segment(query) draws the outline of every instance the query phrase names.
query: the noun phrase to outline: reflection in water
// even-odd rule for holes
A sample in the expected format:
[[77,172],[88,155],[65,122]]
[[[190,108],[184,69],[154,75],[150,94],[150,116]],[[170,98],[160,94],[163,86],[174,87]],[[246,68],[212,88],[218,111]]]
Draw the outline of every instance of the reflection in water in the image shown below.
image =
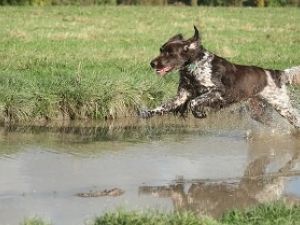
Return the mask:
[[[174,141],[181,141],[189,134],[203,136],[218,132],[220,134],[223,129],[230,130],[244,129],[250,121],[235,117],[237,115],[228,114],[226,120],[219,114],[215,114],[215,116],[207,120],[199,120],[192,117],[183,118],[179,118],[171,116],[161,117],[156,117],[148,120],[133,118],[103,122],[95,124],[69,124],[65,127],[56,126],[52,127],[36,126],[18,126],[0,127],[0,142],[2,146],[0,153],[6,155],[23,150],[24,146],[29,145],[33,142],[42,146],[55,148],[61,152],[68,152],[84,154],[95,154],[95,146],[97,142],[101,142],[104,150],[111,150],[111,143],[115,142],[122,143],[141,143],[167,139]],[[107,148],[104,147],[107,142]]]
[[[65,126],[32,126],[20,125],[16,126],[0,127],[1,135],[7,135],[12,132],[35,134],[43,132],[49,132],[54,133],[76,135],[83,138],[79,140],[94,141],[126,140],[127,136],[132,139],[136,137],[141,138],[146,134],[150,135],[153,130],[156,137],[161,136],[167,132],[165,131],[173,132],[175,131],[179,134],[188,130],[201,128],[203,131],[208,130],[213,130],[225,128],[228,129],[245,128],[250,122],[244,118],[238,116],[237,114],[228,113],[224,115],[217,114],[205,120],[200,120],[190,116],[185,118],[172,116],[168,116],[154,117],[150,119],[130,118],[126,118],[118,120],[114,120],[95,123],[80,123],[68,124]],[[224,118],[225,115],[226,121]]]
[[[266,151],[260,152],[262,147],[271,147],[263,145],[259,142],[255,141],[249,148],[250,155],[256,154],[264,154],[256,158],[248,164],[244,171],[243,177],[239,178],[234,178],[223,180],[212,180],[208,179],[198,180],[186,180],[182,178],[177,179],[170,184],[159,186],[139,186],[139,195],[151,195],[160,198],[171,198],[175,210],[181,211],[186,210],[192,211],[198,214],[202,214],[217,217],[221,216],[226,211],[236,208],[244,208],[256,204],[266,202],[270,202],[281,199],[287,201],[300,203],[300,195],[296,196],[294,194],[284,193],[287,181],[292,177],[300,177],[300,170],[295,170],[300,160],[300,151],[299,142],[297,146],[292,146],[292,154],[291,159],[286,162],[275,171],[267,172],[267,168],[272,164],[272,160],[276,159],[273,154],[265,155]],[[282,150],[280,144],[274,153],[275,154]]]

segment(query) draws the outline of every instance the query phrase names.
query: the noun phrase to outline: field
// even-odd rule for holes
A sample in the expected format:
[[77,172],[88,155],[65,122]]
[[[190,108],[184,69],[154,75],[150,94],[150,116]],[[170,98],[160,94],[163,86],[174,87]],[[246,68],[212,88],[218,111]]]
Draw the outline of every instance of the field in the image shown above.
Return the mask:
[[0,7],[0,119],[1,123],[8,122],[25,122],[34,123],[43,121],[80,120],[89,120],[133,116],[141,108],[152,107],[175,94],[178,77],[174,72],[165,78],[157,77],[149,66],[150,59],[157,55],[159,46],[172,35],[181,32],[187,37],[193,34],[193,24],[200,27],[204,44],[208,49],[237,63],[257,65],[269,68],[282,69],[300,64],[300,14],[298,8],[272,8],[264,9],[242,8],[167,7],[66,7]]

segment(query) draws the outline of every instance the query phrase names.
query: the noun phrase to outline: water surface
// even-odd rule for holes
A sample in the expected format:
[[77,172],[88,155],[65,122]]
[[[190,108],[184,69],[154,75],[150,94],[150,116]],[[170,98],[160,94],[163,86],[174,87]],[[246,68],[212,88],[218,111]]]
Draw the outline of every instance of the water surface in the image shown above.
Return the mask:
[[[11,127],[1,128],[0,143],[0,216],[1,224],[17,224],[25,218],[37,215],[56,224],[82,224],[98,215],[120,208],[141,210],[158,209],[163,211],[182,210],[191,210],[199,214],[206,214],[217,217],[228,210],[280,199],[297,203],[300,198],[300,139],[290,134],[285,127],[280,129],[264,128],[246,119],[238,118],[229,114],[225,120],[223,114],[204,121],[188,118],[184,120],[173,118],[146,120],[108,122],[103,124],[81,125],[62,127]],[[113,188],[119,188],[125,191],[122,195],[114,197],[82,198],[75,195],[80,192],[99,191]]]

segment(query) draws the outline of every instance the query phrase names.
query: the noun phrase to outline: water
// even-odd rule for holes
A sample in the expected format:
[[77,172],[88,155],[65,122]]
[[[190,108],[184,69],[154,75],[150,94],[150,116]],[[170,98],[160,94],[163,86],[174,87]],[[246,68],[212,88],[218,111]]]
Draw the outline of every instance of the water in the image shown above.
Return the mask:
[[[77,125],[59,128],[53,127],[21,127],[1,128],[0,135],[0,216],[1,224],[18,224],[26,217],[39,216],[56,224],[83,224],[96,216],[119,208],[132,209],[158,209],[162,211],[183,210],[191,210],[199,214],[206,214],[216,217],[233,208],[241,208],[278,199],[294,202],[298,202],[300,198],[300,139],[288,133],[286,128],[271,130],[235,116],[226,115],[226,121],[223,115],[217,115],[211,119],[203,120],[167,118],[150,120],[118,121],[103,124]],[[119,196],[108,196],[93,198],[84,198],[76,196],[77,193],[108,190],[117,187],[125,192]]]

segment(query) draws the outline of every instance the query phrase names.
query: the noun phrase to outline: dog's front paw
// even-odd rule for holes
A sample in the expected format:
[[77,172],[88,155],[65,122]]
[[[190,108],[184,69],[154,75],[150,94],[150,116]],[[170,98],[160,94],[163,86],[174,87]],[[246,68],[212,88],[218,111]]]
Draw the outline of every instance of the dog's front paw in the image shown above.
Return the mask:
[[201,118],[206,118],[207,116],[207,114],[203,111],[192,111],[193,116],[196,118],[203,119]]
[[145,119],[149,118],[153,116],[153,113],[151,111],[147,110],[142,110],[138,112],[138,116],[144,119]]

